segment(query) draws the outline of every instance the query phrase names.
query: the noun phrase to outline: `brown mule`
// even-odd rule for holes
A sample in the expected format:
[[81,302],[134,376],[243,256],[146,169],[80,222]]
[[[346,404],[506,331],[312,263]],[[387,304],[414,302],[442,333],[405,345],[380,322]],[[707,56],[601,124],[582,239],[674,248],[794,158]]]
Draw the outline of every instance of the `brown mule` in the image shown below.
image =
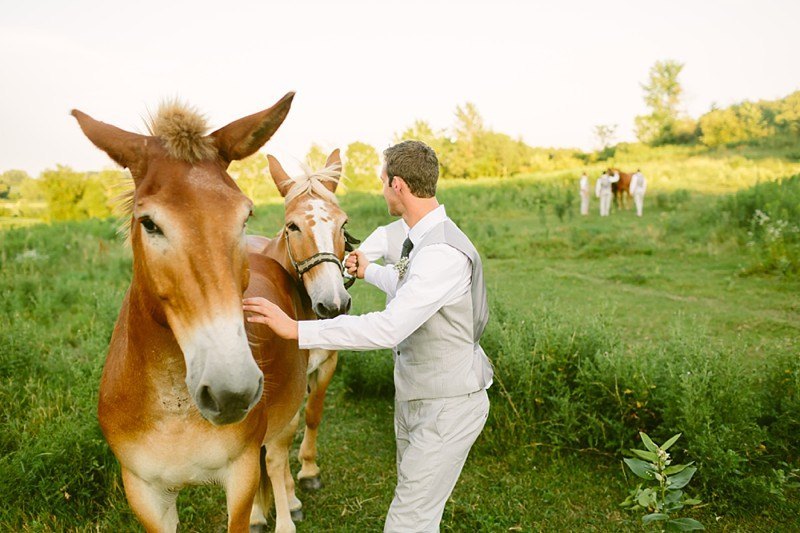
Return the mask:
[[632,198],[630,190],[630,186],[632,178],[632,174],[623,172],[616,168],[609,168],[607,172],[609,176],[613,176],[614,172],[618,172],[620,177],[619,181],[615,183],[612,183],[612,192],[614,196],[617,209],[628,209]]
[[[190,484],[220,483],[226,490],[229,532],[248,532],[250,508],[259,482],[260,447],[269,428],[275,434],[295,416],[304,385],[305,363],[297,355],[297,346],[260,331],[264,348],[254,357],[248,344],[241,304],[250,277],[245,240],[245,224],[253,205],[226,172],[229,163],[253,154],[273,135],[288,114],[294,94],[290,92],[271,108],[236,121],[206,136],[203,120],[186,108],[174,107],[158,115],[151,127],[151,135],[134,134],[98,121],[75,109],[72,113],[89,139],[119,164],[129,169],[133,178],[130,238],[133,251],[133,276],[114,329],[100,385],[98,417],[104,435],[121,466],[125,492],[134,513],[148,531],[175,531],[179,522],[175,502],[180,488]],[[253,284],[288,312],[293,312],[290,282],[280,265],[259,261],[253,267]]]
[[[278,261],[293,279],[303,305],[300,314],[302,319],[330,318],[349,311],[351,299],[343,284],[341,263],[350,238],[344,228],[348,218],[338,205],[335,193],[341,173],[341,162],[339,150],[335,150],[329,157],[323,170],[295,178],[289,177],[276,159],[269,155],[270,174],[285,200],[285,226],[277,238],[249,237],[250,250]],[[310,350],[308,357],[308,398],[305,411],[306,428],[299,453],[302,468],[298,475],[299,484],[305,488],[315,489],[321,487],[320,470],[316,463],[317,453],[317,433],[322,417],[324,397],[336,367],[339,352],[324,350]],[[299,509],[299,501],[294,499],[294,510]]]

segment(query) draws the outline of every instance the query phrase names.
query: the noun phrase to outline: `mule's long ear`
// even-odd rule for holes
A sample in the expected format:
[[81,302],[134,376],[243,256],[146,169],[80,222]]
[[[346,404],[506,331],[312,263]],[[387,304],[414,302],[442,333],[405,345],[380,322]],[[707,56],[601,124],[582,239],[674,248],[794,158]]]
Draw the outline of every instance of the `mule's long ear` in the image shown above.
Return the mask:
[[325,166],[336,172],[337,181],[332,181],[326,180],[322,181],[323,186],[335,194],[335,192],[339,182],[338,178],[341,178],[342,164],[340,155],[340,151],[337,147],[328,157]]
[[235,121],[210,134],[218,150],[220,156],[225,163],[246,158],[262,147],[277,130],[288,114],[295,92],[289,92],[274,105],[270,108]]
[[276,158],[271,155],[267,156],[270,174],[281,195],[285,198],[294,182],[286,172]]
[[126,131],[111,125],[96,120],[77,109],[73,109],[71,113],[77,120],[82,130],[89,140],[96,146],[107,153],[113,160],[122,166],[129,169],[135,178],[141,176],[146,164],[146,150],[148,137],[146,136]]

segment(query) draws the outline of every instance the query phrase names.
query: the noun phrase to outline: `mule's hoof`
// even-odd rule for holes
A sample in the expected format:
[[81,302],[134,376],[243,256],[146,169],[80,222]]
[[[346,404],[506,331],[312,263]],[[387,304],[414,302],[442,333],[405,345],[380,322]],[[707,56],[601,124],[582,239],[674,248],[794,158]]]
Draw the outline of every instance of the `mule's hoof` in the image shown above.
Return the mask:
[[298,508],[298,509],[290,511],[292,521],[295,522],[302,522],[304,519],[304,514],[302,508]]
[[267,529],[266,524],[251,524],[249,527],[249,533],[268,533]]
[[313,476],[315,477],[302,478],[298,479],[298,483],[301,489],[308,491],[316,491],[321,489],[323,485],[320,476]]

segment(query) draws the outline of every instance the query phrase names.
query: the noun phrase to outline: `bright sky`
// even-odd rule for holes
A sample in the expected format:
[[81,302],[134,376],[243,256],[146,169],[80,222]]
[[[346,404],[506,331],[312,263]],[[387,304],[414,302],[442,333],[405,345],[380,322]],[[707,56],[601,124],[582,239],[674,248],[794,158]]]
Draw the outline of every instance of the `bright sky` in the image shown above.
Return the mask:
[[456,105],[474,101],[488,126],[537,146],[593,147],[596,124],[619,124],[617,140],[633,140],[633,117],[645,112],[640,84],[646,81],[649,68],[657,60],[674,59],[686,64],[681,77],[686,110],[696,118],[714,102],[722,106],[746,99],[774,99],[800,89],[800,31],[800,1],[673,0],[669,2],[566,0],[555,2],[495,0],[479,1],[406,0],[402,2],[358,1],[192,1],[0,0],[0,171],[17,168],[36,174],[61,163],[82,171],[112,167],[110,160],[85,139],[68,111],[75,106],[98,119],[132,131],[143,132],[142,117],[163,99],[177,95],[205,112],[213,129],[271,105],[288,90],[298,91],[291,113],[266,148],[292,166],[291,158],[302,159],[313,141],[330,150],[360,139],[382,150],[396,133],[421,118],[437,129],[451,126]]

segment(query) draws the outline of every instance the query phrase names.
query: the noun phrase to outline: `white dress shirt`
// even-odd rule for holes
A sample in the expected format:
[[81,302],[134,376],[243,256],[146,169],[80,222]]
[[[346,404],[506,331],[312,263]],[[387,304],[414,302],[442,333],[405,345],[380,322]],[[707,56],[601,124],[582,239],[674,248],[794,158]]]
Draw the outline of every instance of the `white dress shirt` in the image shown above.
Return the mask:
[[[466,255],[446,244],[431,244],[419,250],[412,250],[411,255],[417,254],[405,274],[408,278],[401,288],[397,290],[398,274],[393,266],[382,266],[371,262],[366,269],[364,279],[393,297],[384,310],[356,316],[342,315],[332,319],[298,322],[298,341],[301,349],[317,348],[331,350],[349,349],[354,350],[368,350],[394,347],[416,330],[442,307],[457,300],[470,291],[472,266]],[[408,235],[415,246],[420,243],[429,230],[447,218],[443,204],[427,214],[410,229]]]
[[[366,257],[371,263],[380,260],[384,261],[389,254],[389,241],[386,226],[380,226],[372,233],[357,247]],[[409,228],[403,219],[401,223],[403,226],[406,234],[408,234]]]

